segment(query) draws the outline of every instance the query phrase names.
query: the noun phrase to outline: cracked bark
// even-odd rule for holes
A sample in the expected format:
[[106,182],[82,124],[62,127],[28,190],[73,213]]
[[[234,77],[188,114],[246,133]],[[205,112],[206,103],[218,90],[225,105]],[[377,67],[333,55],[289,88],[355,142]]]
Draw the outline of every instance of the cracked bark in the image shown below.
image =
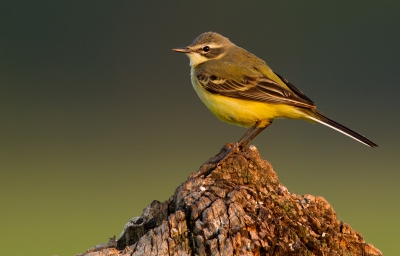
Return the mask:
[[262,159],[254,146],[233,153],[219,165],[216,164],[232,145],[228,143],[219,154],[209,160],[196,172],[190,175],[187,181],[179,186],[172,197],[163,203],[154,201],[146,208],[141,216],[131,219],[125,226],[123,232],[118,240],[111,239],[109,243],[96,246],[81,255],[92,256],[111,255],[233,255],[383,255],[372,245],[366,243],[361,235],[347,224],[340,221],[331,205],[323,197],[308,195],[302,196],[290,193],[279,181],[270,163]]

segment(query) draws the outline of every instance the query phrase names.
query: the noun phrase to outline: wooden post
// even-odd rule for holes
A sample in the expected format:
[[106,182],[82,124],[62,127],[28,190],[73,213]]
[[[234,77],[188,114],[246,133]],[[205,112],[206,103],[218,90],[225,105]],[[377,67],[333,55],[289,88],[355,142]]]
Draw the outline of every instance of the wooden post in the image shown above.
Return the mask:
[[123,232],[118,240],[112,239],[106,244],[101,244],[88,250],[84,255],[89,256],[112,255],[277,255],[382,255],[382,253],[372,245],[366,243],[361,235],[347,224],[340,221],[331,205],[323,197],[308,195],[302,196],[290,193],[287,188],[280,183],[277,176],[270,163],[262,159],[254,146],[235,151],[218,164],[220,160],[233,145],[228,143],[219,154],[209,160],[196,172],[190,175],[187,181],[180,185],[170,199],[164,202],[153,201],[144,211],[141,216],[131,219],[125,226]]

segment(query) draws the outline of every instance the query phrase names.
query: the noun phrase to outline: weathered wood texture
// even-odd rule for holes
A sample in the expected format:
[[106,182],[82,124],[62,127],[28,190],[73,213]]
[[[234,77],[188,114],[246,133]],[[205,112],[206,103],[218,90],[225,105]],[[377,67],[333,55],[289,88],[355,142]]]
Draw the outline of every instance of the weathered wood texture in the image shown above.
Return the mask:
[[180,185],[170,199],[162,203],[154,200],[144,211],[142,216],[134,218],[126,225],[118,241],[110,240],[109,244],[103,244],[88,250],[85,255],[90,256],[109,255],[283,255],[383,255],[373,245],[365,243],[364,238],[347,224],[340,221],[332,207],[323,197],[308,195],[302,196],[290,193],[279,181],[270,163],[261,158],[256,148],[252,146],[241,151],[236,151],[218,165],[216,165],[231,145],[227,144],[218,155],[210,159],[195,173],[191,174],[187,181]]

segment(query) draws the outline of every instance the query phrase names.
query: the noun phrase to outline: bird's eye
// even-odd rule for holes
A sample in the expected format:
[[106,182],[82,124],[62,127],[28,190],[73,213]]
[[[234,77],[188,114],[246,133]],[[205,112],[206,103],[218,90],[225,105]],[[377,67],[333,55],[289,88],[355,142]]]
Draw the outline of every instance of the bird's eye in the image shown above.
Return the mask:
[[209,46],[205,46],[202,48],[204,52],[209,52],[210,51],[210,47]]

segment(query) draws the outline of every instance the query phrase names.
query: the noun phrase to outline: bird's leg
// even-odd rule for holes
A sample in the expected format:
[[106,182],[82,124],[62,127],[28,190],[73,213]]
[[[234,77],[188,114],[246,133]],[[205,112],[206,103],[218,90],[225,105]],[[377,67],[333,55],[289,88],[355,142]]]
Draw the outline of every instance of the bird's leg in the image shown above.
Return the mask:
[[239,146],[244,147],[246,147],[246,145],[260,133],[264,130],[267,126],[263,127],[258,128],[258,130],[257,130],[246,140],[240,144],[239,145]]
[[250,133],[249,134],[250,129],[252,131],[259,125],[260,121],[257,121],[256,124],[251,127],[248,132],[246,132],[245,136],[241,138],[239,142],[238,141],[239,146],[244,147],[246,147],[246,145],[260,133],[267,127],[273,122],[266,123],[268,124],[266,126],[260,127],[252,134],[245,140],[244,139],[246,135],[247,137]]
[[255,124],[246,132],[238,142],[234,144],[230,150],[218,161],[218,165],[224,160],[229,157],[232,153],[240,147],[244,148],[249,142],[253,139],[267,127],[272,123],[270,122],[266,125],[262,127],[258,127],[258,125],[262,122],[259,120],[257,120]]
[[237,143],[234,143],[234,144],[224,156],[218,161],[218,165],[224,160],[230,156],[235,150],[237,150],[240,145],[245,141],[246,137],[248,137],[257,127],[260,122],[261,121],[256,121],[256,122],[242,137]]
[[238,142],[237,144],[239,145],[243,145],[242,144],[246,139],[258,126],[260,122],[258,119],[255,124],[244,134]]

